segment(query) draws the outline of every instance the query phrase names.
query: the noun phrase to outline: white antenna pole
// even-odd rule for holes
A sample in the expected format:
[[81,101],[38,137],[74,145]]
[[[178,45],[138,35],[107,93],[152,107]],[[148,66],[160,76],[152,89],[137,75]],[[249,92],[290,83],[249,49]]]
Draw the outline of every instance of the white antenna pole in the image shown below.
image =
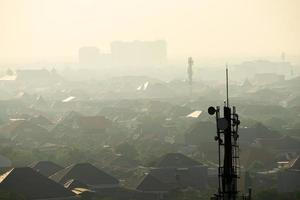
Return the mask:
[[229,106],[229,93],[228,78],[228,66],[226,63],[226,102],[228,108]]

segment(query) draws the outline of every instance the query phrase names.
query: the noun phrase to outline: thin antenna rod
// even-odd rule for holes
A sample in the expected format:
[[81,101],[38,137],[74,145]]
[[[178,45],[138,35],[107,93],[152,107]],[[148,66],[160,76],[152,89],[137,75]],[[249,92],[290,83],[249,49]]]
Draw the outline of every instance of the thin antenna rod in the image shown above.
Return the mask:
[[228,108],[229,106],[229,93],[228,78],[228,67],[226,63],[226,104]]

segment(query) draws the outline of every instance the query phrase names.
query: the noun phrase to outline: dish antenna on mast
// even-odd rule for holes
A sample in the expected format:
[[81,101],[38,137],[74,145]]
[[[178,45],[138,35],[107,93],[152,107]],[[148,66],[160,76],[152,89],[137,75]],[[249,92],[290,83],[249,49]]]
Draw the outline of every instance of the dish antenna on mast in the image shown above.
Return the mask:
[[218,175],[219,180],[218,183],[218,192],[210,199],[217,200],[237,200],[241,196],[245,200],[251,200],[251,190],[249,190],[249,194],[246,196],[244,195],[239,195],[238,186],[238,180],[240,177],[239,154],[238,133],[238,128],[240,123],[239,116],[236,112],[236,109],[233,105],[232,109],[229,105],[229,100],[228,67],[226,63],[226,101],[223,108],[223,117],[220,116],[220,106],[214,107],[212,106],[208,108],[208,113],[211,115],[215,115],[216,121],[217,134],[214,139],[218,142],[218,156],[219,160]]

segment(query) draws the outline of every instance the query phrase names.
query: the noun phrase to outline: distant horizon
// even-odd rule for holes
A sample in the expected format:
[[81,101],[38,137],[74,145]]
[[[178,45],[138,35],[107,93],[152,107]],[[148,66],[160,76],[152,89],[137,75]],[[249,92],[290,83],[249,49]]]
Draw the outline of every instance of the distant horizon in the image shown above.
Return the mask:
[[[239,55],[217,56],[203,56],[199,55],[174,56],[172,57],[168,55],[167,57],[168,61],[168,65],[174,65],[178,64],[185,63],[187,58],[191,56],[195,59],[196,64],[223,64],[227,63],[236,64],[243,62],[257,60],[267,60],[277,62],[281,62],[280,53],[277,55],[273,54],[261,55]],[[43,63],[48,64],[46,63],[55,64],[55,63],[60,64],[66,63],[73,64],[78,64],[78,54],[67,56],[51,56],[47,57],[25,58],[14,58],[0,59],[0,67],[4,65],[21,65]],[[300,65],[300,54],[296,55],[292,55],[286,54],[286,61],[296,65]],[[108,51],[104,53],[109,53]]]
[[263,57],[269,55],[280,56],[281,51],[289,55],[299,55],[300,33],[300,28],[299,24],[300,14],[298,10],[300,6],[300,1],[296,0],[275,1],[269,0],[226,1],[208,0],[180,0],[175,2],[171,0],[159,1],[134,0],[122,1],[113,0],[109,1],[99,0],[1,0],[0,5],[0,61],[6,60],[36,60],[57,57],[74,57],[81,46],[96,46],[101,50],[109,49],[109,43],[114,40],[131,41],[135,40],[150,41],[161,39],[168,42],[168,50],[169,59],[180,57],[226,57],[255,56]]

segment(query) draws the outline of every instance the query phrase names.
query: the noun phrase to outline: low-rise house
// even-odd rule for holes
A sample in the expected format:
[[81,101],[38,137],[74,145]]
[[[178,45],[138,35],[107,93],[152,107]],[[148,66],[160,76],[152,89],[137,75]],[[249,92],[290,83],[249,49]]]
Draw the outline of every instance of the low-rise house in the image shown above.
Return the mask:
[[197,121],[186,131],[185,136],[185,140],[186,144],[191,145],[199,145],[208,141],[211,141],[213,137],[212,136],[214,133],[215,135],[215,124],[211,122],[207,121]]
[[205,189],[207,184],[207,170],[206,170],[199,166],[200,167],[180,168],[164,168],[154,169],[150,171],[139,185],[138,184],[137,190],[146,192],[163,193],[176,189],[180,188],[184,188],[191,187],[197,189]]
[[59,171],[63,169],[63,167],[53,162],[49,161],[41,161],[33,163],[29,166],[32,168],[43,175],[47,177],[48,177]]
[[137,190],[145,192],[158,193],[165,193],[169,191],[174,189],[191,187],[197,189],[205,189],[207,186],[207,178],[208,176],[207,167],[200,163],[182,154],[176,153],[167,154],[160,159],[155,166],[144,178],[141,183],[137,186]]
[[61,170],[49,177],[50,178],[55,181],[61,184],[65,184],[71,180],[77,180],[85,184],[91,189],[108,188],[119,187],[119,182],[117,179],[103,171],[88,163],[80,163],[78,164],[72,165],[66,168]]
[[203,166],[202,164],[180,153],[168,153],[160,158],[157,163],[155,167],[158,168],[186,168],[198,166]]
[[0,176],[0,190],[3,191],[13,192],[19,195],[23,196],[27,199],[34,200],[72,200],[76,198],[74,193],[55,182],[40,174],[31,168],[27,167],[21,167],[19,168],[14,168]]
[[258,138],[256,141],[256,145],[258,145],[260,147],[264,147],[273,151],[277,153],[282,153],[280,152],[289,153],[300,152],[300,140],[297,138],[296,138],[289,136],[282,136],[284,137],[276,138],[270,138],[272,139],[266,138]]
[[264,140],[280,138],[282,136],[276,131],[272,130],[268,128],[262,124],[261,123],[257,123],[252,127],[241,127],[239,130],[240,139],[240,143],[244,145],[243,146],[247,145],[251,145],[251,144],[256,142],[259,140]]
[[15,120],[17,121],[12,121],[8,124],[4,126],[0,129],[0,134],[5,137],[10,139],[21,143],[24,144],[31,142],[31,146],[34,142],[39,142],[46,141],[49,136],[48,132],[46,129],[27,120]]
[[281,192],[291,192],[299,190],[300,186],[300,156],[299,156],[291,161],[290,162],[290,167],[287,169],[281,170],[278,174],[278,191]]
[[250,148],[246,148],[240,152],[240,162],[242,166],[249,167],[257,162],[260,163],[265,170],[267,169],[271,169],[275,167],[277,167],[276,162],[276,154],[264,147],[248,147]]
[[49,119],[44,116],[40,115],[36,116],[35,116],[29,119],[30,122],[34,124],[38,125],[48,130],[50,130],[54,125],[54,123],[49,120]]
[[93,136],[94,135],[104,134],[108,128],[112,127],[112,123],[110,120],[103,116],[84,116],[80,114],[75,112],[71,112],[71,113],[61,120],[60,120],[56,126],[52,131],[55,135],[64,135],[69,133],[73,133],[70,135],[73,135],[80,134]]
[[101,115],[103,115],[111,119],[115,119],[118,121],[125,121],[130,120],[136,117],[137,113],[133,108],[127,107],[123,106],[125,107],[110,106],[106,106],[102,108],[98,114]]
[[83,116],[79,118],[77,122],[78,127],[81,131],[82,132],[89,134],[94,134],[105,133],[106,131],[106,129],[110,128],[112,124],[110,120],[109,120],[103,116]]

